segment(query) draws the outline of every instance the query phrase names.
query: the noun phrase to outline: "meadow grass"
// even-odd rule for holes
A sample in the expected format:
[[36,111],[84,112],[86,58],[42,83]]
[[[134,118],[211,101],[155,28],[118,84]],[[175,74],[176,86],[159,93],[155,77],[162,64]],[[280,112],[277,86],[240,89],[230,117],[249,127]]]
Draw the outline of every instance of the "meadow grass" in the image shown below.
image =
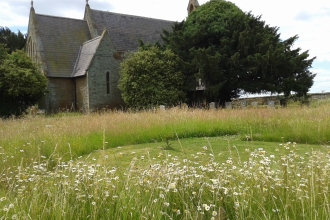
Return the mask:
[[[256,141],[293,141],[297,143],[318,144],[328,144],[330,140],[330,111],[329,104],[317,107],[307,108],[259,109],[225,110],[218,110],[214,111],[194,109],[172,109],[165,112],[158,112],[146,111],[134,113],[120,112],[109,112],[101,114],[76,115],[69,117],[33,117],[16,120],[0,120],[0,150],[6,151],[6,156],[16,156],[23,153],[27,158],[37,155],[48,157],[53,154],[69,159],[68,151],[75,157],[89,153],[103,148],[103,138],[107,143],[106,148],[142,143],[159,142],[178,138],[201,137],[209,137],[229,135],[237,135],[243,140],[249,139]],[[19,158],[15,163],[20,163]]]
[[0,219],[252,219],[330,219],[329,187],[330,181],[330,157],[328,145],[330,134],[329,104],[307,108],[220,110],[172,109],[165,112],[110,112],[98,114],[27,118],[16,120],[0,120]]

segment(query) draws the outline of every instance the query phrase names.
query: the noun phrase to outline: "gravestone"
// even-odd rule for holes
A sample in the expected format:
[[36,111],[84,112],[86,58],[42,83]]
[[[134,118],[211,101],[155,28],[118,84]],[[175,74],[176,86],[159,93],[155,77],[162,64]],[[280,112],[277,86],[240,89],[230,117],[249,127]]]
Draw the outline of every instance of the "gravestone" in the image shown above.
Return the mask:
[[216,109],[216,107],[215,102],[211,102],[209,105],[209,108],[212,110]]
[[32,106],[30,109],[30,115],[36,115],[37,114],[37,110],[36,106]]
[[232,102],[226,102],[225,104],[225,108],[228,109],[232,109]]
[[251,102],[251,106],[254,108],[258,108],[258,102]]
[[164,105],[160,105],[160,110],[161,112],[165,112],[165,106]]
[[275,108],[275,101],[269,100],[268,100],[267,104],[268,108]]
[[37,114],[41,115],[45,115],[46,114],[46,110],[44,109],[38,109]]
[[247,106],[247,100],[241,100],[240,103],[240,108],[246,108]]

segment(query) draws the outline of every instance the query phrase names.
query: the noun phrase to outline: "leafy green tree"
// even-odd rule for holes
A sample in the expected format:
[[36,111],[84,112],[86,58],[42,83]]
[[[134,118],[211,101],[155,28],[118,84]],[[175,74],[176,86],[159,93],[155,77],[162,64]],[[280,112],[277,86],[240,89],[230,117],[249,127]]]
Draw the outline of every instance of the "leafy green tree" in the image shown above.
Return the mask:
[[166,105],[168,106],[177,104],[183,99],[184,95],[182,91],[183,81],[182,73],[178,71],[179,67],[179,59],[171,50],[167,49],[163,50],[156,46],[142,46],[137,52],[129,54],[127,58],[121,64],[119,88],[122,92],[122,96],[126,104],[130,107],[136,109],[149,108],[158,105]]
[[7,50],[4,45],[0,44],[0,117],[7,117],[11,115],[19,115],[30,106],[35,104],[39,101],[46,91],[47,80],[45,76],[41,73],[39,69],[24,52],[20,50],[7,54]]
[[8,49],[9,49],[9,53],[11,53],[16,50],[20,50],[23,49],[26,43],[26,35],[22,34],[18,29],[18,32],[17,33],[13,32],[7,27],[1,27],[0,25],[0,44],[5,44]]
[[223,103],[239,96],[242,92],[253,93],[269,92],[274,93],[283,93],[288,97],[293,91],[299,96],[305,96],[309,89],[313,84],[314,74],[309,71],[315,57],[310,59],[307,51],[301,53],[301,48],[293,49],[294,42],[299,38],[294,36],[286,40],[281,40],[277,27],[271,27],[261,20],[261,16],[255,16],[250,13],[245,13],[232,3],[222,0],[211,0],[190,14],[186,21],[174,24],[172,32],[164,31],[163,38],[166,47],[175,52],[183,60],[182,70],[185,77],[186,87],[193,88],[192,82],[200,78],[204,83],[206,88],[204,95],[210,101],[219,101]]

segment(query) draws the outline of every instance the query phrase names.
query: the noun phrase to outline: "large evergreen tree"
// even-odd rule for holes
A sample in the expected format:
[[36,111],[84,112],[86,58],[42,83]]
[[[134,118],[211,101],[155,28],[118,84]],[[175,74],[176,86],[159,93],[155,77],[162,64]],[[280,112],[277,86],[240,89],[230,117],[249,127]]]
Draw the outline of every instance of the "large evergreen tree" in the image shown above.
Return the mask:
[[305,96],[312,85],[315,75],[309,71],[314,58],[309,59],[308,51],[301,52],[300,48],[293,49],[294,44],[298,37],[294,36],[286,40],[281,40],[277,27],[271,27],[261,20],[261,16],[255,16],[250,13],[245,13],[232,3],[222,0],[211,0],[190,14],[186,21],[175,24],[171,32],[164,31],[163,38],[166,47],[175,52],[185,64],[181,66],[185,79],[187,91],[193,89],[193,83],[201,77],[206,87],[204,94],[209,101],[218,101],[222,103],[238,96],[241,92],[254,93],[270,92],[275,93],[283,93],[288,97],[293,91],[299,96]]
[[7,27],[1,27],[0,25],[0,44],[5,44],[8,49],[9,49],[9,53],[14,52],[12,51],[23,49],[25,45],[26,41],[26,35],[22,34],[18,29],[18,32],[17,33],[13,32]]

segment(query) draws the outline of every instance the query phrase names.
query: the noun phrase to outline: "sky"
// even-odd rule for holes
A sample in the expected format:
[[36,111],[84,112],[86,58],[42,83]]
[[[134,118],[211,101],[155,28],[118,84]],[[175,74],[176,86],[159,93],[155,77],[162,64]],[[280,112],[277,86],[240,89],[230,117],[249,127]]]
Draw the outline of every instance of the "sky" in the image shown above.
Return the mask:
[[[316,58],[310,71],[317,74],[314,80],[314,84],[309,91],[312,93],[330,92],[330,45],[329,41],[330,37],[330,0],[324,0],[303,1],[299,0],[278,0],[274,1],[264,0],[231,0],[231,2],[246,12],[251,12],[255,15],[261,15],[264,21],[271,26],[279,27],[279,32],[283,40],[298,34],[299,38],[295,43],[294,48],[300,47],[302,52],[308,50],[311,58],[316,56]],[[188,0],[168,0],[164,1],[158,0],[89,0],[89,4],[92,9],[155,18],[174,21],[183,21],[187,16],[187,12]],[[31,0],[0,0],[0,26],[8,27],[13,31],[19,30],[25,34],[27,29]],[[82,19],[84,15],[84,9],[86,4],[86,0],[34,0],[33,5],[36,13],[41,14]],[[207,3],[209,0],[199,0],[200,5]]]

